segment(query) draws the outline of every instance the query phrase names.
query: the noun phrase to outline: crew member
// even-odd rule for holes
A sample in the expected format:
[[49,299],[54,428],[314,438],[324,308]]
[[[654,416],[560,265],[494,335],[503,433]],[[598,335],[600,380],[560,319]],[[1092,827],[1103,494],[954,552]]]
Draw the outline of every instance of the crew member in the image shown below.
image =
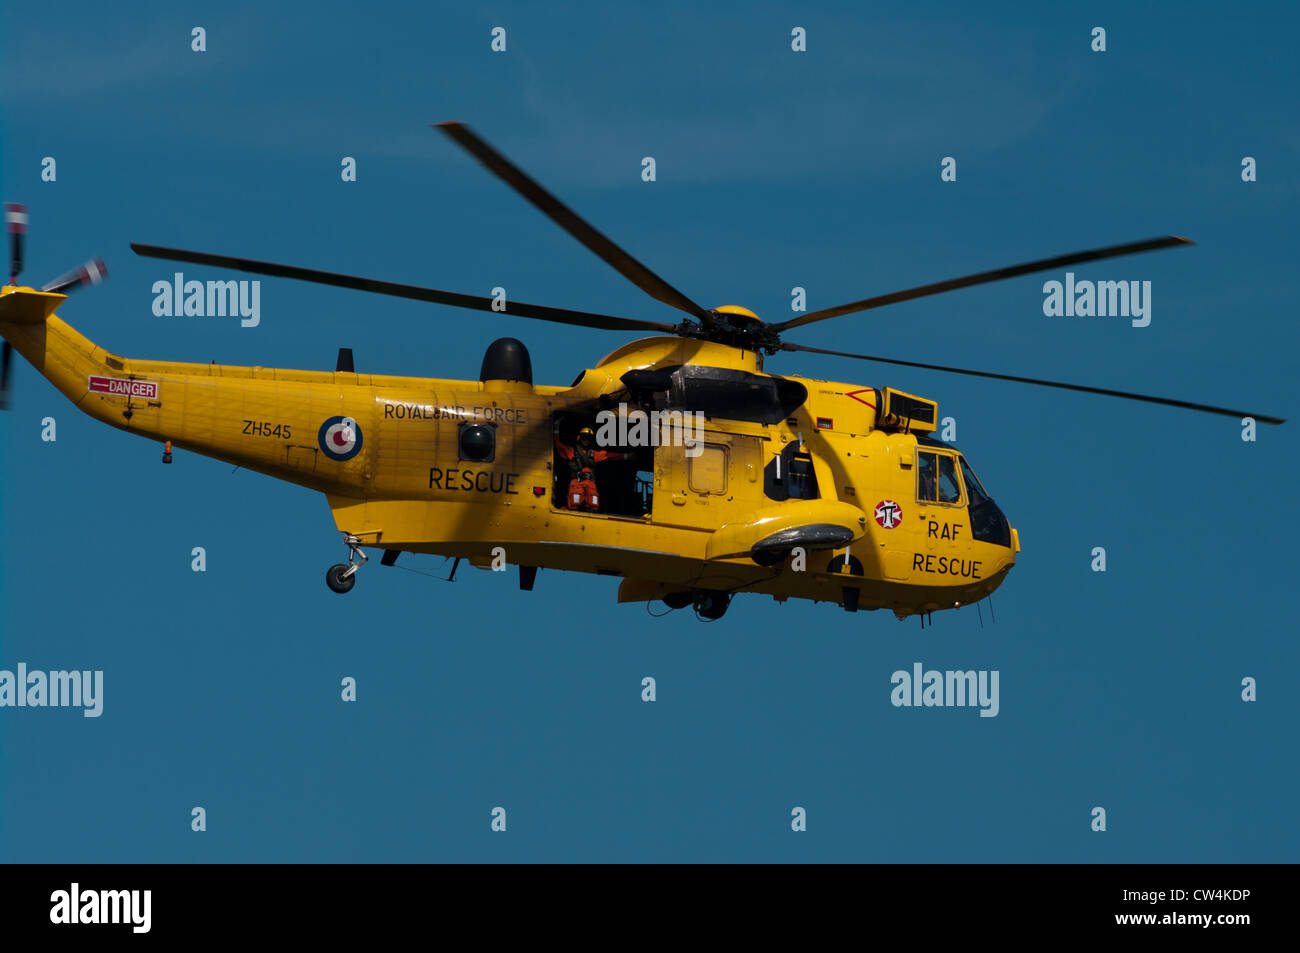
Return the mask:
[[589,426],[580,429],[575,446],[566,444],[559,438],[559,424],[557,420],[553,433],[553,441],[556,449],[569,465],[571,477],[565,504],[566,509],[593,512],[599,511],[599,499],[595,479],[594,466],[605,461],[617,461],[627,459],[628,455],[614,451],[609,451],[596,448],[594,431]]
[[935,478],[936,460],[934,454],[922,452],[918,454],[918,500],[922,501],[933,502],[937,501],[936,485]]

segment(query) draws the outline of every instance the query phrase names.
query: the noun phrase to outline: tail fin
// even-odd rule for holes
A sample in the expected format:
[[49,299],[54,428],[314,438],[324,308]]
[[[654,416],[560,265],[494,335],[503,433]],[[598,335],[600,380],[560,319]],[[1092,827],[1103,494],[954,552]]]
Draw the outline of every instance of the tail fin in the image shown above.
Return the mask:
[[44,292],[27,289],[6,290],[0,293],[0,323],[39,324],[55,312],[67,296],[63,294]]

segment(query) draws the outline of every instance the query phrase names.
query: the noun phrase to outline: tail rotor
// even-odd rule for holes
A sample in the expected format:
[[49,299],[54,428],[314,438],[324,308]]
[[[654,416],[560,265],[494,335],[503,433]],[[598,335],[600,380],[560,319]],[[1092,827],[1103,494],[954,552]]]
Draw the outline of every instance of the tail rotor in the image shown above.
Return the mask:
[[41,290],[45,292],[57,293],[66,295],[84,286],[100,284],[106,279],[108,274],[107,269],[102,259],[96,256],[72,270],[44,285]]
[[5,203],[6,229],[9,235],[10,255],[10,285],[16,285],[18,277],[23,269],[25,239],[28,221],[28,212],[25,206],[13,203]]
[[[26,238],[29,219],[27,207],[17,203],[5,203],[5,220],[9,243],[9,286],[15,286],[23,270]],[[102,259],[95,257],[41,287],[43,292],[67,295],[83,287],[102,283],[108,277],[108,271]],[[6,340],[0,350],[0,410],[7,410],[10,404],[9,389],[9,374],[12,358],[12,345]]]

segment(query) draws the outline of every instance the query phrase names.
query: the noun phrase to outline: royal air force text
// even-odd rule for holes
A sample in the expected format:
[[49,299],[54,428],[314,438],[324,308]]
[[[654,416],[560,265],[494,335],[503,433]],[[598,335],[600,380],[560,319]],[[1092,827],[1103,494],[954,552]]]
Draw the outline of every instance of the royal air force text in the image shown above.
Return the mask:
[[397,403],[385,403],[384,408],[384,419],[405,419],[434,420],[451,419],[464,421],[478,420],[495,423],[526,424],[526,411],[522,409],[498,407],[439,407],[428,405]]

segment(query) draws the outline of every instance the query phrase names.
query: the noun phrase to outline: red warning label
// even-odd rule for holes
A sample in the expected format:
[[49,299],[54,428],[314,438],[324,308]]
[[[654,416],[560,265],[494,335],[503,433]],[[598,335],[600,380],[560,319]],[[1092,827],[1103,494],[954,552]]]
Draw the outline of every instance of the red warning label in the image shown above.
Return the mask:
[[158,387],[157,382],[99,377],[92,375],[89,379],[89,390],[93,392],[142,398],[156,399],[158,395]]

